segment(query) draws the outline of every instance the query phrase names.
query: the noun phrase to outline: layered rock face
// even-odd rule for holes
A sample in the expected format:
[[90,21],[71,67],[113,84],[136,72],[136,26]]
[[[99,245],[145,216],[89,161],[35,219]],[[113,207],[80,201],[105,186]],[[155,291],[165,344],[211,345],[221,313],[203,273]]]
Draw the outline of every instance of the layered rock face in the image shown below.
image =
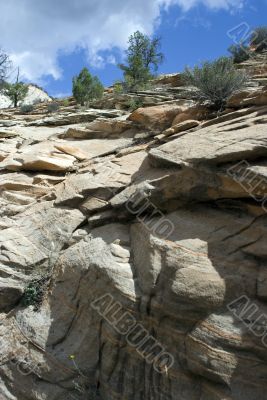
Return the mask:
[[[188,98],[174,98],[179,92],[179,79],[169,76],[160,80],[166,97],[174,97],[158,104],[158,93],[153,104],[130,113],[116,109],[77,110],[74,106],[62,107],[55,116],[46,118],[41,111],[27,117],[3,112],[1,116],[1,148],[0,303],[1,313],[0,336],[0,399],[19,400],[101,399],[154,400],[267,400],[266,382],[267,370],[267,274],[266,270],[267,206],[267,135],[267,88],[261,84],[230,100],[228,110],[219,117],[210,115],[207,109],[200,109]],[[111,102],[111,93],[106,100]]]

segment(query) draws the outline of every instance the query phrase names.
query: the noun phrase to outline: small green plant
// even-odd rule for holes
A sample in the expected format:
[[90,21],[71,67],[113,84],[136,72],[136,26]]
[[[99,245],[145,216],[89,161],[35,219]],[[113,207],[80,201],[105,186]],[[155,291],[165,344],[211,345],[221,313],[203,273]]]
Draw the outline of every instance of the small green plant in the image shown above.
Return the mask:
[[184,82],[192,87],[192,95],[200,102],[206,102],[214,109],[221,112],[225,107],[228,99],[237,91],[243,88],[247,80],[247,75],[242,71],[236,69],[232,59],[227,57],[222,57],[212,62],[207,61],[203,62],[201,66],[196,66],[192,69],[186,68],[183,74],[183,78]]
[[265,50],[267,50],[267,26],[262,26],[255,28],[250,38],[250,46],[255,49],[256,52],[261,52]]
[[25,289],[22,299],[22,305],[26,306],[26,307],[30,306],[34,306],[34,311],[38,311],[42,303],[43,299],[45,293],[50,280],[50,276],[45,276],[40,278],[32,280]]
[[66,107],[69,105],[69,100],[68,99],[64,99],[62,103],[63,106]]
[[31,104],[25,104],[20,107],[20,112],[24,114],[30,113],[33,112],[34,108],[35,107]]
[[47,112],[50,113],[54,113],[58,111],[59,109],[59,104],[56,102],[50,102],[49,104],[48,102],[47,108]]
[[139,108],[143,107],[143,102],[140,98],[136,97],[137,98],[132,98],[127,101],[126,105],[129,111],[133,112],[134,111]]
[[73,78],[73,96],[78,103],[83,106],[87,103],[89,103],[94,100],[99,99],[103,96],[104,88],[97,76],[93,76],[91,75],[87,68],[84,68],[79,75]]
[[124,92],[123,83],[120,81],[116,81],[113,86],[114,93],[117,94],[122,94]]
[[250,51],[249,47],[244,44],[240,43],[242,44],[236,44],[229,47],[228,51],[231,53],[233,60],[234,63],[240,63],[249,59],[250,57]]
[[74,390],[85,398],[86,395],[90,395],[90,400],[95,400],[99,399],[99,392],[98,388],[94,385],[90,385],[88,381],[88,377],[84,375],[82,371],[80,369],[75,360],[75,355],[72,354],[68,356],[71,361],[77,373],[78,377],[74,380],[73,379]]

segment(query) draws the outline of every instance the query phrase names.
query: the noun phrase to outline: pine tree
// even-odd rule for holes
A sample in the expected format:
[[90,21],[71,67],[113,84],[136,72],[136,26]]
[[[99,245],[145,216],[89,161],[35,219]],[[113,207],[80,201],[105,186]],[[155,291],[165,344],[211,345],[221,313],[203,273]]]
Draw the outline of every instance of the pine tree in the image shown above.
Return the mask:
[[161,64],[164,58],[163,54],[159,51],[160,45],[160,38],[151,39],[139,31],[136,31],[129,39],[129,46],[126,52],[127,65],[123,64],[119,64],[119,67],[123,70],[124,74],[125,85],[128,90],[133,90],[143,88],[147,83],[153,76],[152,72],[156,72],[158,68],[159,64]]
[[89,102],[93,100],[101,98],[103,94],[104,89],[98,77],[91,75],[87,68],[83,68],[79,75],[73,78],[73,87],[72,91],[74,97],[79,104],[84,105]]

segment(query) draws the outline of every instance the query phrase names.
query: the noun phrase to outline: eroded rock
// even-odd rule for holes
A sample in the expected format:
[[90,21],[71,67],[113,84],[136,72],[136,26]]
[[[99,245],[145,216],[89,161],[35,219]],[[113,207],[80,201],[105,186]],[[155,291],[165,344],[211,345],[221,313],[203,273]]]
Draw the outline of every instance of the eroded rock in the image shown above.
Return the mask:
[[129,120],[139,124],[145,128],[148,129],[163,130],[170,127],[172,125],[173,121],[178,114],[183,112],[187,107],[182,105],[181,106],[173,104],[168,104],[166,105],[162,105],[151,107],[144,108],[140,108],[135,111],[129,116]]
[[[9,400],[63,400],[67,399],[128,400],[245,400],[266,399],[266,324],[267,306],[266,243],[267,233],[266,198],[267,188],[265,87],[259,85],[260,71],[254,61],[254,86],[244,98],[241,93],[238,101],[218,116],[207,113],[206,107],[198,107],[190,97],[190,88],[180,87],[180,75],[161,77],[157,88],[139,93],[116,96],[111,88],[98,104],[127,109],[127,101],[137,97],[143,100],[145,108],[137,109],[127,121],[127,114],[116,110],[77,110],[73,100],[49,118],[44,118],[44,108],[39,106],[35,115],[27,116],[30,128],[23,116],[18,115],[19,125],[13,130],[21,136],[4,138],[1,143],[0,205],[1,209],[0,236],[0,351],[0,397]],[[21,302],[24,291],[38,277],[29,306]],[[133,343],[128,335],[130,321],[143,340]],[[8,123],[15,123],[14,110],[8,110],[0,116]],[[169,365],[157,363],[158,349],[168,355]],[[35,294],[42,292],[37,308]],[[178,100],[185,89],[187,99]]]

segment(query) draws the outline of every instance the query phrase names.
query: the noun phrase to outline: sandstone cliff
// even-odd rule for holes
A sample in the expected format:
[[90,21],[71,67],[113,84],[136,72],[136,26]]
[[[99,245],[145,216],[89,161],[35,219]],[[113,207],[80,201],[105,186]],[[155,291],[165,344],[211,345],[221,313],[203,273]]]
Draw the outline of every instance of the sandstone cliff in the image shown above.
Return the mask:
[[[92,109],[80,110],[74,103],[64,106],[54,115],[46,116],[42,105],[27,117],[15,111],[3,110],[0,116],[0,194],[1,212],[0,235],[0,301],[1,313],[0,336],[0,399],[17,400],[101,399],[154,400],[267,400],[267,339],[266,335],[267,305],[266,239],[267,235],[267,106],[266,59],[242,65],[252,71],[252,79],[246,90],[231,99],[224,114],[217,117],[190,99],[190,92],[180,86],[179,74],[158,78],[155,90],[125,96],[109,93]],[[141,98],[145,106],[131,113],[126,109],[129,98]]]

